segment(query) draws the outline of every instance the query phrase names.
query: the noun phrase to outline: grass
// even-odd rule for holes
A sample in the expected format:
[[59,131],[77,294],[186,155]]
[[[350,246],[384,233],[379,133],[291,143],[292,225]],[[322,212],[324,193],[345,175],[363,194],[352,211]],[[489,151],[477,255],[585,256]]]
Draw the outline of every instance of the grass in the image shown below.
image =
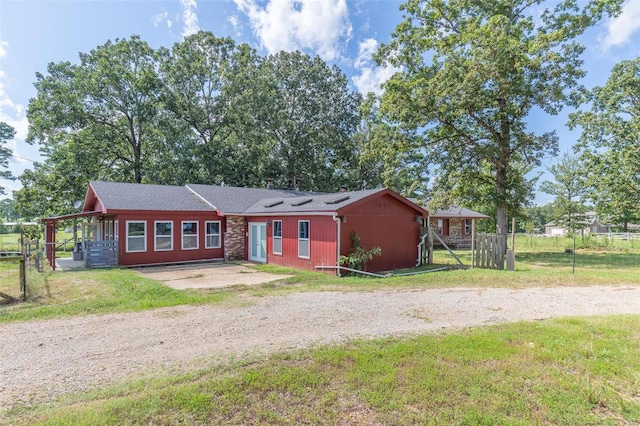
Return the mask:
[[[640,415],[640,315],[560,319],[482,327],[439,335],[353,341],[345,344],[278,354],[265,358],[233,360],[210,368],[180,374],[158,371],[151,376],[137,376],[115,386],[62,397],[44,404],[16,406],[0,413],[0,424],[105,424],[493,424],[638,424]],[[263,271],[293,275],[286,279],[257,286],[242,286],[226,289],[177,291],[127,269],[87,270],[29,275],[29,302],[0,307],[0,322],[64,317],[94,313],[128,312],[167,306],[214,303],[246,303],[246,296],[282,295],[302,291],[366,291],[412,288],[473,287],[534,287],[609,285],[640,285],[638,260],[640,253],[633,247],[581,247],[576,255],[594,259],[573,270],[563,246],[574,241],[546,239],[517,242],[517,271],[453,270],[384,279],[356,277],[340,278],[321,273],[291,270],[267,265],[257,267]],[[439,264],[452,264],[452,257],[439,250],[434,257]],[[458,254],[467,261],[471,253],[461,250]]]
[[[525,288],[530,287],[608,285],[640,285],[640,250],[615,248],[610,250],[582,248],[578,255],[583,261],[574,271],[571,262],[572,256],[564,253],[564,245],[573,243],[572,239],[539,238],[530,240],[522,236],[516,243],[517,255],[516,271],[511,272],[477,269],[456,269],[447,271],[427,272],[427,268],[418,268],[425,274],[392,277],[386,279],[355,276],[341,278],[318,272],[293,270],[270,265],[257,266],[262,271],[292,276],[286,279],[255,286],[239,286],[223,289],[191,290],[173,290],[156,281],[144,278],[132,270],[121,268],[38,273],[32,270],[27,273],[29,301],[0,307],[0,323],[14,321],[65,317],[92,313],[129,312],[178,305],[222,303],[246,303],[246,296],[284,295],[304,291],[367,291],[402,288],[491,287]],[[19,284],[16,264],[0,263],[0,291],[19,297]],[[456,261],[446,251],[438,250],[434,252],[434,261],[439,265],[453,265]],[[470,250],[458,250],[457,255],[470,266]],[[590,264],[583,259],[591,259]]]
[[0,252],[13,251],[20,252],[20,234],[9,233],[7,234],[0,234]]
[[[235,290],[214,291],[174,290],[156,281],[142,277],[132,269],[115,269],[83,270],[66,272],[40,273],[33,271],[27,274],[29,298],[27,302],[0,307],[0,323],[14,321],[55,318],[89,314],[100,314],[118,312],[132,312],[169,306],[223,302]],[[6,280],[0,280],[0,292],[6,284]],[[12,283],[12,289],[16,285]]]
[[61,400],[37,406],[15,408],[5,414],[5,421],[14,424],[89,424],[93,425],[132,424],[499,424],[519,425],[568,424],[630,424],[640,422],[640,331],[637,326],[640,315],[599,318],[564,319],[476,328],[450,334],[374,340],[357,340],[346,344],[280,354],[263,359],[224,365],[180,375],[159,375],[143,378],[98,391],[68,396]]

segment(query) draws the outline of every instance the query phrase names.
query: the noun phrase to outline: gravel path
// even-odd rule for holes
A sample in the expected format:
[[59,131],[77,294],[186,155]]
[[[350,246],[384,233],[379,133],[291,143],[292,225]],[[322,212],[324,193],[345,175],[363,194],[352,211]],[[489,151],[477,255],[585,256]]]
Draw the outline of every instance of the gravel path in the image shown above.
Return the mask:
[[404,290],[342,293],[336,292],[305,293],[249,299],[251,305],[240,307],[201,306],[182,306],[129,314],[92,315],[67,319],[13,323],[0,326],[0,407],[57,397],[62,394],[112,383],[136,373],[167,368],[180,370],[239,357],[346,340],[356,337],[377,337],[389,335],[432,332],[445,329],[565,316],[640,313],[640,287],[559,287],[522,289],[450,289]]

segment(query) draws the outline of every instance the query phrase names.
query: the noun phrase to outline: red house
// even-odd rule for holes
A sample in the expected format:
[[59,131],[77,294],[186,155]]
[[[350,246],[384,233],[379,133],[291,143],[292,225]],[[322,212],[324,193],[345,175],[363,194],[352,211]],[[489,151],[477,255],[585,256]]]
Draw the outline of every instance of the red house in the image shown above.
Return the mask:
[[337,266],[340,255],[347,255],[352,248],[349,237],[352,231],[359,236],[364,249],[380,246],[382,255],[367,263],[367,271],[378,271],[412,267],[418,263],[421,227],[429,214],[426,210],[389,189],[379,189],[333,193],[329,194],[284,190],[202,185],[171,186],[91,181],[88,187],[81,213],[43,219],[46,226],[47,256],[51,265],[55,268],[55,232],[58,222],[75,218],[90,218],[91,222],[84,224],[82,252],[86,266],[124,266],[171,263],[207,260],[246,260],[308,270]]

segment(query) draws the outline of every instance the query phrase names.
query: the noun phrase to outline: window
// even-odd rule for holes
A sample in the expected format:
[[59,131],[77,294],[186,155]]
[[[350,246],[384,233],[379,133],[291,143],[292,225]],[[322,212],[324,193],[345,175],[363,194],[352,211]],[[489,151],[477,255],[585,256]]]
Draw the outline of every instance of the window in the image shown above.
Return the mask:
[[205,223],[206,231],[205,248],[209,249],[214,248],[221,248],[220,227],[220,221],[209,221]]
[[471,233],[471,220],[469,219],[465,219],[464,229],[464,233],[467,235]]
[[309,258],[309,252],[310,254],[309,245],[310,245],[309,240],[309,221],[298,221],[298,257]]
[[437,219],[437,228],[436,233],[439,235],[443,235],[443,219]]
[[104,240],[109,241],[114,239],[113,233],[114,229],[114,222],[111,220],[106,220],[103,222],[104,230]]
[[272,230],[273,234],[273,247],[272,249],[274,254],[282,254],[282,220],[273,220],[273,226]]
[[127,225],[126,230],[127,234],[126,247],[126,252],[142,252],[146,251],[146,221],[127,221],[126,224]]
[[182,222],[182,250],[191,250],[198,249],[198,222]]
[[173,250],[173,234],[172,229],[173,221],[155,221],[155,251],[169,251]]
[[114,239],[117,240],[119,239],[119,227],[118,229],[119,224],[118,220],[115,220],[114,223]]

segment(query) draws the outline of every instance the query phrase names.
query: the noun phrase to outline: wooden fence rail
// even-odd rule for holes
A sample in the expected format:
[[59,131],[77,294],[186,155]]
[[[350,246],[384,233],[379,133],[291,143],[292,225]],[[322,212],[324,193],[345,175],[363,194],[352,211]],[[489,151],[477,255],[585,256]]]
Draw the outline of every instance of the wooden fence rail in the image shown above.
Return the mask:
[[85,244],[84,257],[85,267],[89,268],[94,267],[104,267],[117,266],[118,262],[118,250],[117,241],[111,240],[107,241],[86,241]]
[[505,256],[507,245],[507,237],[494,234],[477,234],[475,242],[475,250],[474,267],[479,268],[503,270],[505,265]]

